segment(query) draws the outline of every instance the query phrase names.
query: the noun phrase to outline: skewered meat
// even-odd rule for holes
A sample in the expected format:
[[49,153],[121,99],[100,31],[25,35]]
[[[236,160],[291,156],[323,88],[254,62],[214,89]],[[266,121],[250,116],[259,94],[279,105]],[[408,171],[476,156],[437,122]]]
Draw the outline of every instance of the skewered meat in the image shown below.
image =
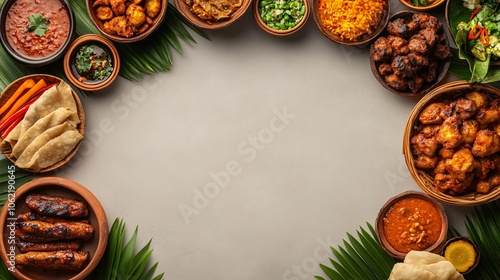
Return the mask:
[[88,262],[90,257],[89,252],[81,252],[69,250],[59,250],[61,251],[45,252],[30,252],[22,254],[17,254],[15,257],[16,264],[21,265],[42,268],[52,270],[58,269],[69,270],[80,270],[84,268]]
[[[52,223],[63,222],[74,221],[72,220],[65,219],[54,217],[44,216],[39,214],[35,212],[25,212],[27,213],[22,213],[18,215],[16,221],[28,221],[39,220],[45,222]],[[88,224],[91,222],[87,219],[79,219],[77,220],[73,220],[75,221],[84,223]]]
[[23,240],[33,242],[47,242],[65,240],[80,239],[87,240],[93,237],[95,229],[92,225],[78,222],[68,222],[50,223],[39,221],[27,221],[23,222],[16,222],[16,236]]
[[16,240],[16,244],[20,251],[24,253],[32,251],[43,251],[47,252],[61,250],[73,250],[75,251],[80,249],[82,245],[82,241],[68,241],[50,242],[44,243],[30,242],[22,240]]
[[40,214],[49,216],[66,217],[78,218],[79,217],[86,217],[89,215],[89,211],[87,203],[75,199],[65,198],[40,194],[31,194],[26,197],[26,205],[32,210]]

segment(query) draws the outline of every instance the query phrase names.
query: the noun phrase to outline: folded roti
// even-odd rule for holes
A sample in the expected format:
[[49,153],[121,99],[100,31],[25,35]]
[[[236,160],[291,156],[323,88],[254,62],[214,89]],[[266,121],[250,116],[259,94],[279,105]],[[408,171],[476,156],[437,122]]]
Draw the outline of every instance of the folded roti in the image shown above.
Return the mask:
[[13,147],[11,155],[12,157],[17,158],[21,155],[26,148],[31,144],[33,140],[44,132],[48,129],[61,124],[68,119],[68,117],[74,113],[67,108],[61,107],[50,113],[44,117],[38,120],[29,128],[26,131],[19,139]]
[[394,265],[390,275],[389,280],[417,280],[421,279],[432,280],[463,280],[464,278],[456,269],[453,264],[440,255],[424,251],[417,251],[413,250],[408,253],[405,258],[403,263],[398,263]]

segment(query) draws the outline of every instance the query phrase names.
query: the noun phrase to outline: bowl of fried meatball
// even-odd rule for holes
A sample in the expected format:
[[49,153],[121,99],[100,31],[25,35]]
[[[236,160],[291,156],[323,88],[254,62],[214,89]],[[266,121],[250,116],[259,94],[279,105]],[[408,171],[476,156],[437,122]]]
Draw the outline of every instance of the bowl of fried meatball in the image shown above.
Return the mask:
[[145,38],[159,27],[164,21],[168,4],[168,0],[135,0],[131,1],[121,0],[87,0],[86,3],[88,15],[98,30],[107,38],[116,42],[123,43],[137,42]]
[[500,89],[487,84],[471,84],[465,81],[456,81],[439,86],[424,96],[413,109],[408,119],[404,133],[403,148],[406,163],[410,173],[420,188],[441,202],[453,205],[475,205],[490,202],[500,198]]
[[403,11],[393,15],[389,21],[385,30],[370,46],[370,63],[373,74],[382,86],[394,94],[405,96],[422,96],[437,86],[447,74],[450,65],[451,53],[443,25],[437,17],[421,12]]

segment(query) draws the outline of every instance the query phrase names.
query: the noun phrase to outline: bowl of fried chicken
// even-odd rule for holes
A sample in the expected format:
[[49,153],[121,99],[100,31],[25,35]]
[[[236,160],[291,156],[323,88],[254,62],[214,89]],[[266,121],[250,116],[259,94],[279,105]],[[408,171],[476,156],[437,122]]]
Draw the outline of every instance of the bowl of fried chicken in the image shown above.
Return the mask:
[[439,86],[424,96],[413,109],[408,119],[404,133],[403,146],[403,151],[409,171],[419,187],[436,199],[444,203],[461,206],[482,204],[498,199],[500,194],[500,89],[487,84],[471,84],[465,81],[456,81]]
[[145,38],[159,27],[165,19],[168,0],[135,0],[131,1],[121,0],[87,0],[86,3],[88,15],[98,30],[107,38],[116,42],[125,43],[136,42]]
[[437,17],[421,12],[403,11],[393,15],[390,19],[385,30],[370,46],[370,63],[373,74],[380,84],[389,91],[398,95],[407,96],[422,96],[437,86],[447,74],[450,65],[451,53],[443,25]]

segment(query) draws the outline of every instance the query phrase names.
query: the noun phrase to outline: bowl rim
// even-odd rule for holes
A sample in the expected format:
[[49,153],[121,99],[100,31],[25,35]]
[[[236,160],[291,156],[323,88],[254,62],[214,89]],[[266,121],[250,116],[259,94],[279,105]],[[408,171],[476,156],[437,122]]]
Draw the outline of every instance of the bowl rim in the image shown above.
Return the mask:
[[284,30],[279,30],[273,29],[267,26],[262,19],[259,12],[259,8],[260,2],[265,0],[253,0],[252,3],[253,16],[259,27],[264,31],[269,34],[279,36],[285,36],[293,34],[300,30],[307,22],[309,18],[311,11],[311,5],[309,0],[302,0],[306,8],[305,14],[298,24],[294,27],[290,29]]
[[[500,89],[488,84],[471,84],[464,80],[460,80],[447,83],[437,87],[420,99],[414,107],[408,117],[405,128],[403,138],[403,153],[407,167],[414,180],[421,189],[440,202],[456,206],[470,206],[482,204],[490,202],[500,198],[500,186],[498,186],[486,194],[473,193],[473,192],[462,195],[449,195],[436,190],[433,184],[433,178],[424,171],[416,168],[411,149],[410,141],[414,127],[414,120],[416,120],[419,114],[426,106],[432,102],[444,99],[443,95],[452,95],[457,96],[463,94],[463,92],[469,92],[475,90],[486,91],[490,94],[496,94],[500,99]],[[454,91],[460,91],[458,93]]]
[[440,214],[441,220],[441,231],[437,242],[424,250],[425,251],[436,253],[440,253],[447,239],[448,229],[448,218],[443,205],[433,197],[424,192],[412,190],[405,191],[389,198],[380,209],[375,220],[375,229],[378,241],[385,252],[395,259],[403,260],[407,253],[400,252],[393,248],[387,240],[383,231],[383,223],[385,215],[394,204],[402,199],[414,197],[428,201],[433,205]]
[[433,3],[431,5],[423,6],[416,7],[412,5],[411,4],[408,0],[399,0],[399,2],[408,8],[409,8],[416,11],[428,11],[432,9],[436,8],[448,0],[437,0]]
[[[73,10],[71,5],[68,0],[59,0],[66,8],[68,12],[69,17],[70,21],[70,25],[68,37],[65,42],[59,50],[48,56],[44,58],[40,59],[31,59],[21,55],[12,48],[6,37],[5,32],[5,21],[0,19],[0,40],[6,52],[13,58],[18,61],[33,67],[38,67],[45,66],[60,59],[62,57],[63,57],[67,49],[70,45],[76,33],[76,18]],[[3,19],[8,12],[13,3],[18,0],[5,0],[2,5],[0,9],[0,18]]]
[[[58,162],[57,162],[50,166],[40,170],[39,171],[31,169],[23,169],[30,172],[35,173],[45,173],[56,169],[61,167],[67,163],[76,154],[80,147],[83,141],[83,138],[75,147],[65,158]],[[80,122],[77,126],[77,130],[85,137],[85,114],[83,106],[81,101],[78,95],[70,85],[71,91],[77,107],[77,113],[80,119]],[[30,78],[43,78],[60,81],[64,80],[60,78],[49,74],[31,74],[19,78],[15,80],[5,87],[3,91],[0,94],[0,101],[2,97],[11,86],[24,80]],[[4,154],[5,157],[15,165],[15,161],[10,157],[10,153],[6,153],[3,145],[0,145],[0,149]]]
[[242,6],[232,14],[231,18],[227,20],[221,21],[217,21],[210,24],[204,20],[200,19],[194,14],[190,10],[189,6],[182,0],[174,0],[174,4],[178,11],[188,22],[197,27],[202,29],[209,30],[216,30],[221,29],[227,27],[242,17],[246,12],[251,4],[253,0],[242,0]]
[[391,0],[385,0],[385,7],[383,11],[382,17],[380,22],[376,29],[369,35],[363,35],[360,40],[355,41],[345,40],[341,40],[339,36],[333,34],[324,28],[321,23],[321,20],[318,14],[319,11],[318,6],[320,0],[312,0],[312,9],[313,18],[319,31],[327,38],[332,41],[338,44],[349,46],[364,46],[368,44],[380,35],[385,29],[391,15]]
[[[110,40],[105,37],[101,35],[95,34],[85,34],[75,39],[68,49],[64,57],[64,71],[67,78],[73,85],[83,90],[91,91],[104,89],[113,83],[118,76],[121,64],[119,55],[118,51],[115,46]],[[92,42],[96,42],[103,45],[108,48],[112,57],[113,66],[113,70],[110,76],[104,80],[98,83],[94,84],[87,84],[80,81],[74,74],[71,68],[71,60],[74,54],[80,46]]]
[[[370,65],[373,75],[385,89],[397,95],[408,97],[420,97],[424,96],[437,87],[444,79],[448,73],[451,62],[451,57],[445,61],[438,61],[438,64],[442,65],[442,68],[434,83],[430,84],[429,83],[429,87],[416,93],[409,91],[399,91],[389,86],[382,77],[378,71],[377,62],[374,61],[372,56],[370,56]],[[411,16],[415,14],[425,14],[431,16],[431,14],[424,12],[408,10],[402,10],[392,15],[391,15],[388,22],[399,18],[403,18]],[[376,39],[383,36],[387,33],[384,27],[384,31],[379,34]],[[372,53],[374,46],[375,41],[373,41],[370,46],[370,53]],[[448,37],[444,36],[447,45],[449,45],[449,41]],[[443,26],[442,30],[443,34],[446,35],[446,32]]]
[[[74,181],[61,177],[39,177],[41,178],[36,178],[24,184],[17,189],[14,194],[14,198],[19,198],[39,187],[48,187],[53,186],[62,188],[75,193],[82,197],[90,206],[96,217],[99,229],[97,247],[90,261],[84,269],[70,279],[72,280],[83,279],[90,274],[97,265],[103,256],[108,242],[108,235],[109,229],[106,214],[102,205],[92,192],[82,185]],[[9,211],[9,207],[2,207],[0,214],[0,236],[3,236],[0,239],[0,256],[4,265],[8,262],[3,235],[5,235],[5,224],[7,221],[7,215]],[[12,274],[24,280],[32,280],[16,269]]]
[[146,38],[151,34],[157,30],[163,23],[166,17],[166,13],[168,6],[168,0],[160,0],[162,4],[161,12],[154,21],[154,24],[147,30],[139,35],[128,38],[122,37],[117,35],[113,35],[106,32],[101,28],[97,21],[99,20],[94,15],[93,8],[91,2],[94,2],[94,0],[86,0],[87,14],[96,29],[105,37],[115,42],[122,43],[132,43],[140,41]]

